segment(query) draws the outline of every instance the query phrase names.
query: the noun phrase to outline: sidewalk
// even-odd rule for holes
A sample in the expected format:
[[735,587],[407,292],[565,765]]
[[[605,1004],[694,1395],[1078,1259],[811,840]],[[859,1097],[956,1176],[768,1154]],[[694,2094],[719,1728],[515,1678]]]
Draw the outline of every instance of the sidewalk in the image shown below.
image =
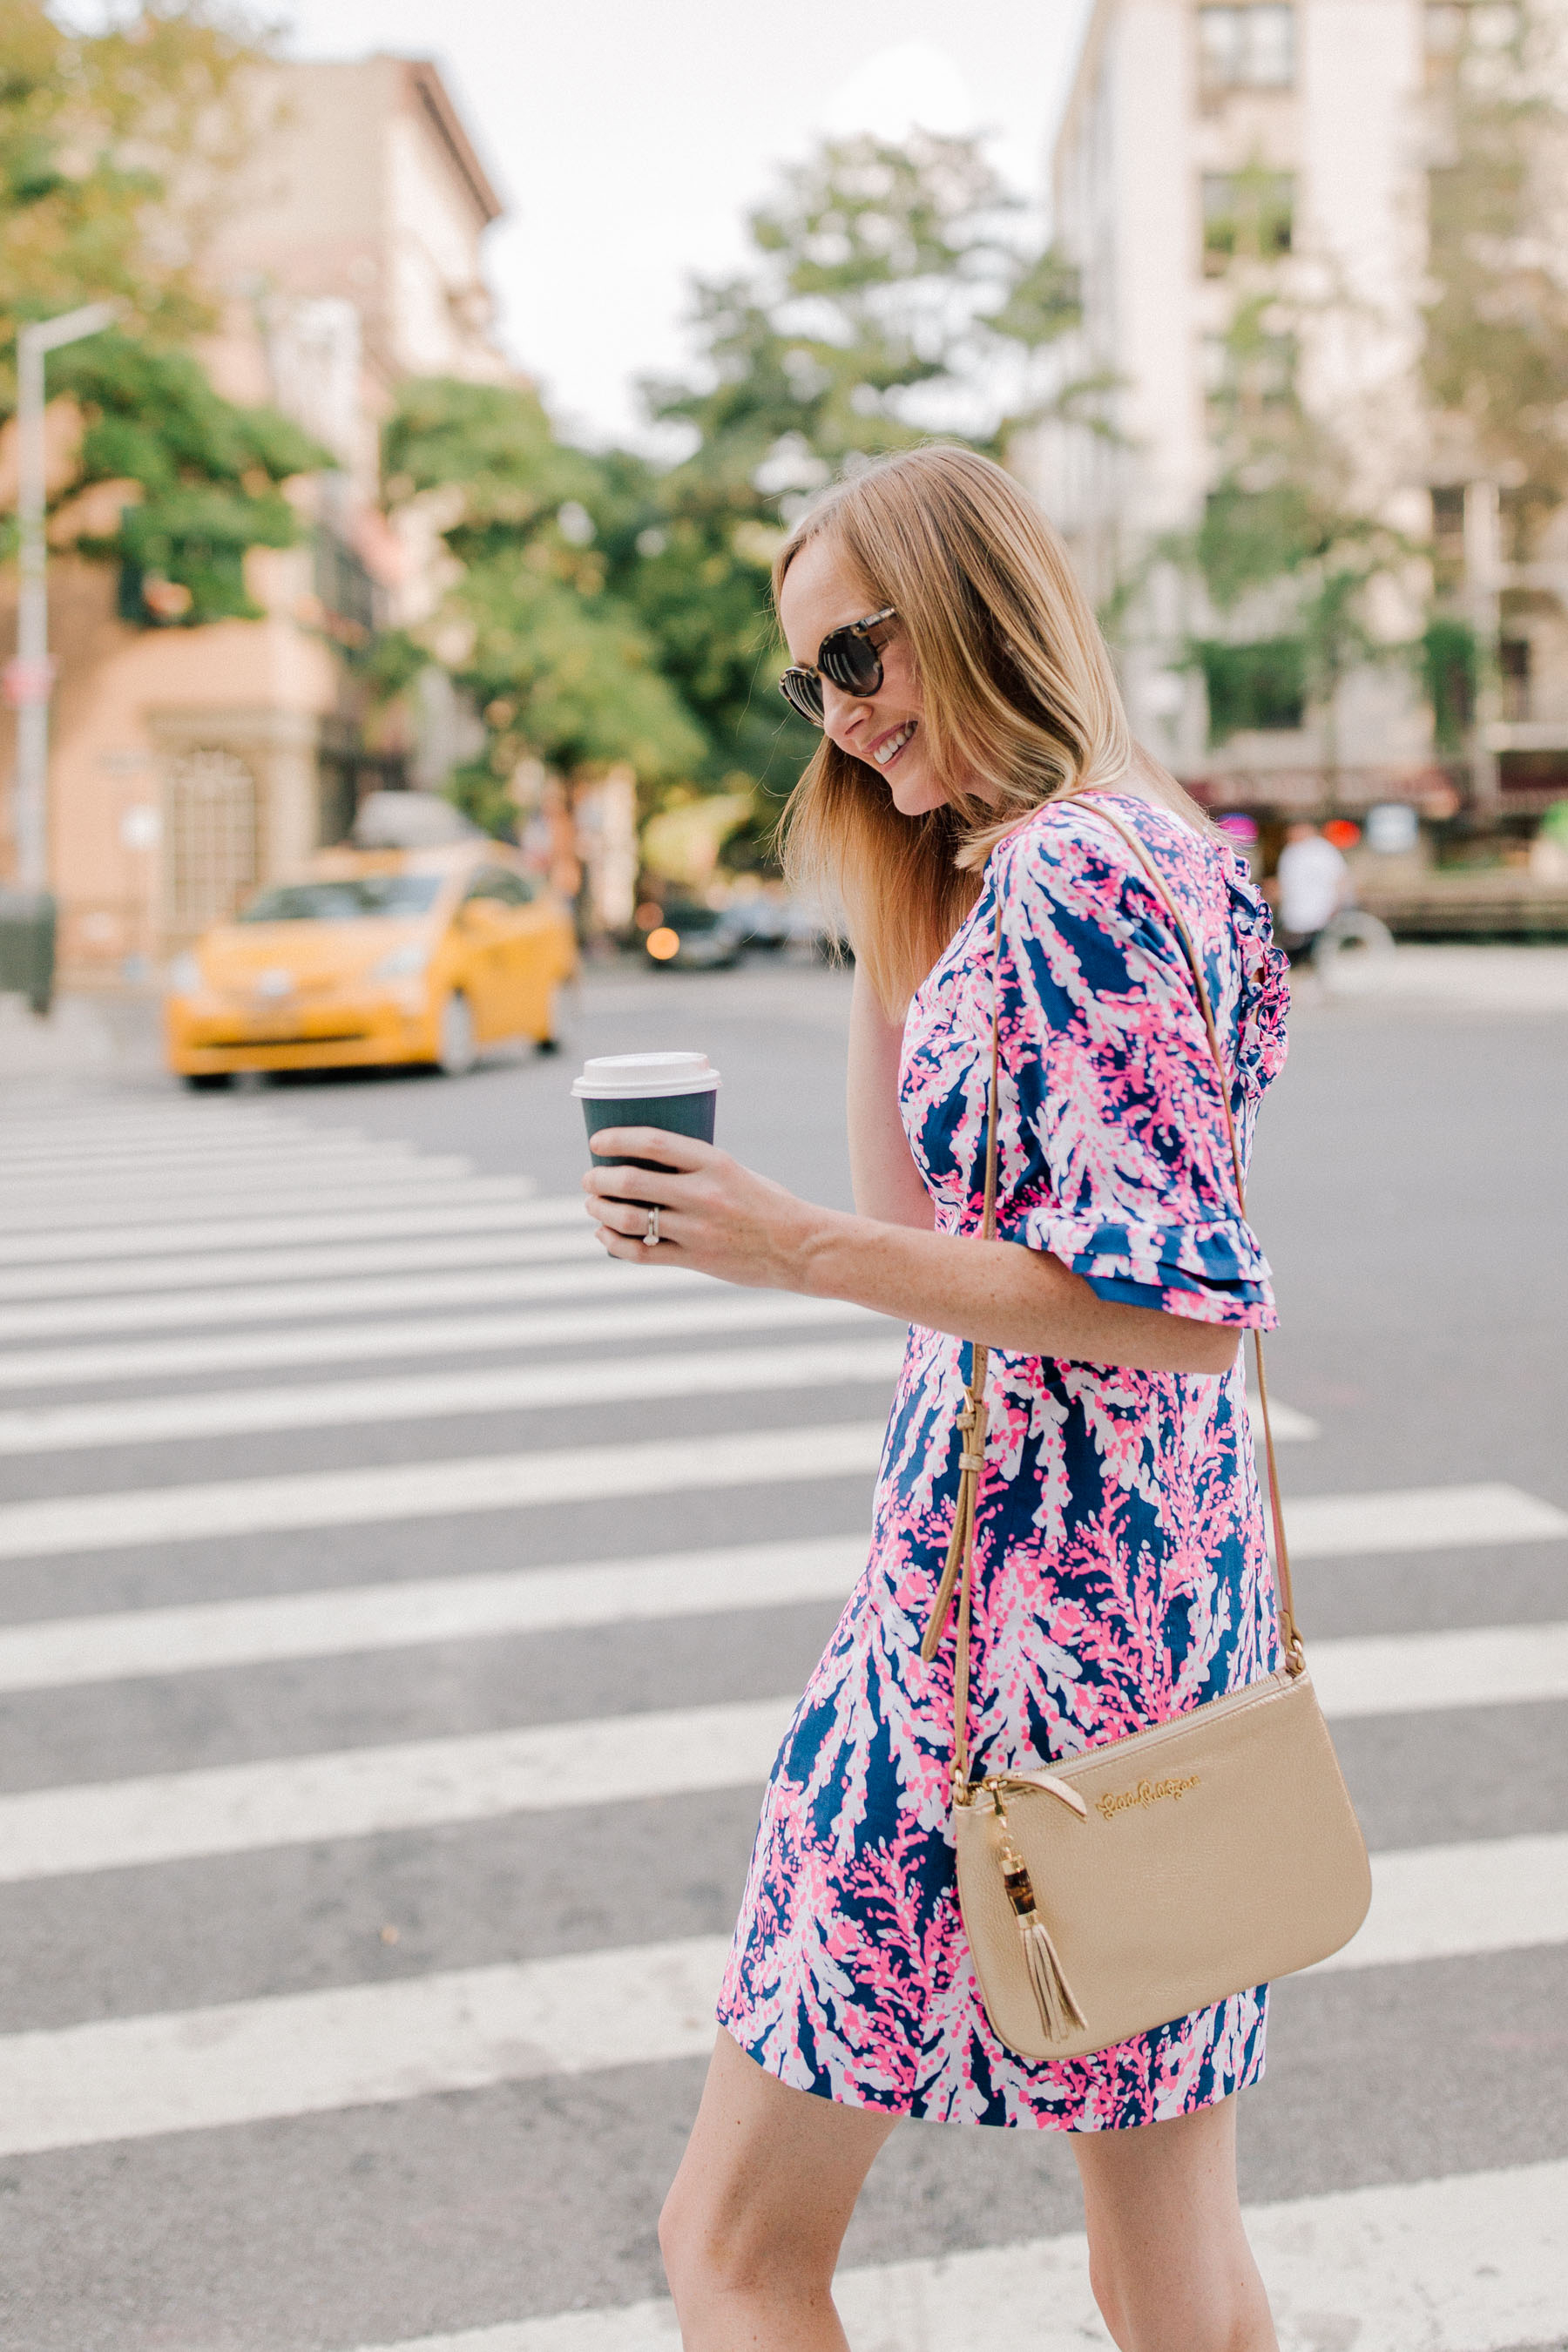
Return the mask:
[[1338,959],[1327,988],[1315,985],[1310,973],[1292,973],[1292,988],[1302,1003],[1332,1003],[1338,1000],[1381,1001],[1406,1006],[1483,1013],[1568,1013],[1568,947],[1403,943],[1393,956],[1347,955]]
[[61,994],[47,1017],[37,1018],[20,996],[0,995],[0,1086],[97,1081],[144,1083],[163,1077],[163,1063],[158,1000],[151,994],[113,992]]

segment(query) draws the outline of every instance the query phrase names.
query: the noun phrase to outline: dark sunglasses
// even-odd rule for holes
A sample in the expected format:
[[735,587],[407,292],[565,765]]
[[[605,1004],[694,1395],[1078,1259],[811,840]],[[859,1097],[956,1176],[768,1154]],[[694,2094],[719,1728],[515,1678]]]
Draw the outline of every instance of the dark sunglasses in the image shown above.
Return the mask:
[[784,670],[778,682],[781,692],[797,712],[816,727],[824,726],[823,677],[848,694],[864,698],[877,693],[884,683],[880,650],[870,642],[869,632],[896,617],[896,608],[889,605],[865,618],[833,630],[820,643],[815,667],[793,666]]

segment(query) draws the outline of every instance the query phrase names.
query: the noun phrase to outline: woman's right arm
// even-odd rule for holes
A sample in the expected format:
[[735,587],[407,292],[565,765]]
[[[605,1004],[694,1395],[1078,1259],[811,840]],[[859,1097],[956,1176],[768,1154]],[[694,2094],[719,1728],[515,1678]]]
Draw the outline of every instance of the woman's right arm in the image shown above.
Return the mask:
[[934,1207],[914,1164],[899,1112],[898,1081],[902,1026],[888,1017],[862,968],[856,967],[848,1040],[847,1123],[853,1191],[857,1213],[883,1223],[933,1230]]

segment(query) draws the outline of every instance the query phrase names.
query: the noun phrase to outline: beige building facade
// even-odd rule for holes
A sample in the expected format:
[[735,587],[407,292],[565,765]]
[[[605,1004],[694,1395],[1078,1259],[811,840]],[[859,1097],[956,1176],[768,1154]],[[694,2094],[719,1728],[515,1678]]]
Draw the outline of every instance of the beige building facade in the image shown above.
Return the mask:
[[[1051,426],[1034,444],[1029,471],[1102,610],[1113,610],[1135,730],[1177,772],[1217,801],[1309,808],[1331,796],[1348,805],[1428,793],[1446,775],[1494,805],[1535,806],[1568,778],[1568,646],[1562,620],[1568,568],[1539,550],[1528,596],[1515,594],[1506,541],[1507,488],[1476,482],[1426,413],[1419,377],[1427,170],[1435,156],[1431,97],[1452,51],[1464,0],[1096,0],[1051,161],[1056,234],[1081,275],[1082,326],[1060,352],[1063,381],[1105,381],[1105,435]],[[1248,305],[1252,397],[1268,401],[1272,363],[1339,453],[1346,501],[1419,551],[1436,540],[1451,609],[1499,643],[1498,672],[1465,759],[1443,768],[1408,649],[1432,607],[1434,571],[1422,551],[1376,577],[1363,604],[1378,657],[1352,666],[1331,702],[1280,694],[1268,725],[1217,730],[1197,645],[1280,637],[1292,626],[1288,589],[1265,588],[1218,612],[1179,548],[1190,545],[1222,470],[1225,427],[1235,416],[1236,323]]]
[[[58,668],[51,720],[48,861],[60,912],[60,961],[67,975],[85,980],[143,973],[265,881],[344,834],[363,790],[443,765],[442,746],[367,740],[364,697],[353,661],[376,627],[419,618],[439,587],[434,534],[395,533],[376,507],[378,429],[400,381],[428,373],[500,381],[511,373],[492,338],[481,243],[502,207],[433,65],[375,56],[354,63],[279,64],[256,79],[257,143],[205,263],[221,320],[202,358],[227,398],[281,408],[332,452],[335,469],[288,486],[303,530],[295,548],[250,551],[247,584],[265,617],[190,627],[133,627],[117,616],[114,572],[62,551],[50,561],[50,646]],[[14,756],[8,712],[0,746],[0,778],[8,778]],[[0,822],[0,875],[11,866],[8,822]]]

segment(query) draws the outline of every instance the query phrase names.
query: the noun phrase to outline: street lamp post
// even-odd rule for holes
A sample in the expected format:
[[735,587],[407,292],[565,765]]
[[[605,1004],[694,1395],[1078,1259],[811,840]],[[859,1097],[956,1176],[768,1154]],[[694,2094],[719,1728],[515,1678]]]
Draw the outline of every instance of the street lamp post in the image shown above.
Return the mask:
[[7,695],[18,712],[13,807],[17,852],[17,878],[24,890],[43,894],[47,886],[47,778],[48,704],[52,677],[47,639],[46,511],[45,359],[48,352],[110,326],[118,313],[114,305],[100,301],[20,329],[17,339],[19,595],[16,656],[5,675]]

